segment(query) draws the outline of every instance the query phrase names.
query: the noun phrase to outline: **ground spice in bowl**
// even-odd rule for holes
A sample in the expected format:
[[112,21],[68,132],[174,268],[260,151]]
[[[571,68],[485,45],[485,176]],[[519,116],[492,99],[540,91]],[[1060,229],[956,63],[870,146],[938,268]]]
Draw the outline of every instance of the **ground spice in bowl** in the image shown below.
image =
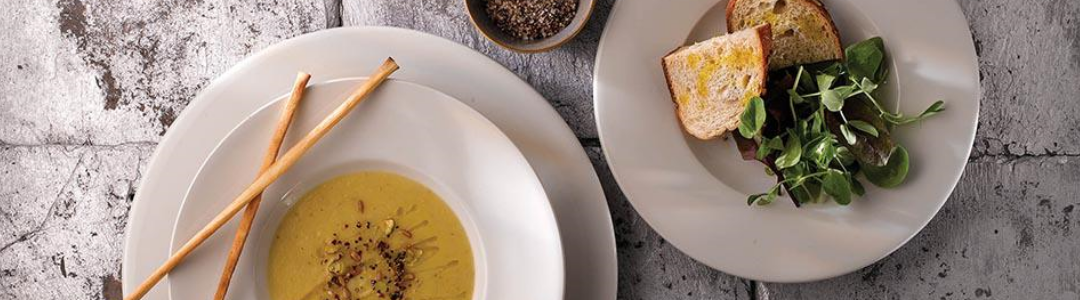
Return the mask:
[[540,40],[555,35],[570,24],[576,13],[578,0],[488,0],[486,4],[486,12],[497,27],[506,34],[522,40]]

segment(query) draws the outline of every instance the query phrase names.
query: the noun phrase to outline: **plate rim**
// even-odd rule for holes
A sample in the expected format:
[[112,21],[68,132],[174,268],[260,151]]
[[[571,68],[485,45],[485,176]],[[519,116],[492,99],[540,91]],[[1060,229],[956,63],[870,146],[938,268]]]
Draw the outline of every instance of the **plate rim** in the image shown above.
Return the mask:
[[[819,281],[852,273],[873,264],[887,257],[905,245],[922,231],[937,215],[955,190],[967,167],[966,161],[951,179],[948,196],[937,202],[930,217],[920,222],[918,229],[911,233],[901,241],[868,263],[836,272],[820,274],[816,276],[806,276],[802,278],[786,278],[777,280],[749,274],[740,274],[725,270],[719,266],[693,256],[683,250],[685,242],[674,239],[669,239],[673,246],[696,261],[712,268],[732,275],[757,281],[780,283],[799,283]],[[604,119],[600,107],[602,90],[600,82],[602,62],[604,58],[605,49],[609,39],[609,31],[620,15],[621,8],[625,10],[626,2],[615,3],[605,24],[604,31],[600,38],[593,70],[593,85],[594,117],[597,123],[597,129],[599,140],[604,149],[603,155],[615,180],[621,185],[628,180],[617,169],[616,162],[612,160],[609,140],[602,125]],[[966,147],[965,156],[969,158],[977,132],[983,89],[978,76],[974,78],[974,116],[971,120],[973,130],[964,139]],[[980,69],[977,52],[973,38],[968,38],[964,44],[965,52],[970,53],[970,61],[964,61],[965,65],[972,66],[977,74]],[[959,4],[955,1],[933,2],[941,5],[948,9],[948,13],[961,19],[967,24],[967,18]],[[623,189],[624,195],[635,209],[640,212],[638,203],[643,200],[634,201],[634,196],[627,190]],[[651,220],[643,214],[639,213],[644,221],[664,237],[662,230],[654,226],[655,220]],[[725,0],[704,0],[712,3],[709,9]],[[964,26],[968,37],[972,37],[970,26]],[[676,3],[686,5],[685,1]],[[908,5],[913,4],[904,2]]]

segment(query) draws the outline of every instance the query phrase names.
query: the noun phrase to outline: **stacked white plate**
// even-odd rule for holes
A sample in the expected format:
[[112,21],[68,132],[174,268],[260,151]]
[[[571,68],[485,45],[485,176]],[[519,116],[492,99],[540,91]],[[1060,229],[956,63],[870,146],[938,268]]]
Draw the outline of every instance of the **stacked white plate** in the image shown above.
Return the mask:
[[599,45],[594,80],[597,126],[608,163],[623,192],[643,218],[677,248],[707,265],[740,277],[773,282],[802,282],[833,277],[865,267],[894,251],[919,232],[945,203],[962,174],[973,143],[978,116],[980,91],[977,59],[969,29],[958,4],[947,0],[823,0],[846,45],[878,35],[885,40],[891,76],[878,95],[907,115],[913,115],[937,100],[945,100],[946,111],[916,125],[899,128],[894,136],[911,152],[911,171],[904,186],[891,190],[872,188],[850,206],[812,205],[797,208],[789,201],[779,201],[768,207],[746,207],[747,195],[763,192],[775,183],[760,163],[743,161],[732,141],[700,141],[681,132],[659,60],[674,48],[726,33],[725,16],[728,0],[687,0],[683,1],[620,1],[614,8]]
[[[266,299],[264,262],[277,218],[287,210],[286,193],[303,191],[332,176],[363,170],[390,170],[426,184],[444,198],[463,222],[474,248],[477,271],[475,299],[615,299],[616,267],[613,231],[604,195],[588,158],[568,126],[541,96],[512,73],[479,53],[438,37],[403,29],[367,27],[328,30],[287,40],[244,60],[205,89],[186,109],[159,145],[136,197],[128,226],[123,273],[127,293],[209,220],[254,178],[281,101],[298,70],[314,74],[313,84],[302,103],[286,145],[313,126],[386,57],[393,56],[403,68],[319,143],[305,158],[266,191],[264,204],[230,290],[232,299]],[[236,225],[236,219],[208,241],[148,295],[147,299],[210,299]]]

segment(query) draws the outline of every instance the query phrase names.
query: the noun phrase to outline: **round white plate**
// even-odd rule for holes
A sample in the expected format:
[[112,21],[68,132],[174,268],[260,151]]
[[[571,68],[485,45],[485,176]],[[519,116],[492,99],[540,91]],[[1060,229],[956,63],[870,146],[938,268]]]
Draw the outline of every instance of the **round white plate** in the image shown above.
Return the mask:
[[[261,211],[251,234],[252,242],[239,263],[230,290],[231,299],[270,299],[265,279],[268,254],[277,226],[289,205],[285,200],[295,200],[309,189],[333,177],[364,170],[385,170],[411,178],[429,187],[444,200],[461,220],[473,249],[476,273],[474,299],[562,299],[564,281],[562,254],[556,223],[540,182],[525,159],[505,135],[478,113],[454,99],[431,88],[392,79],[380,87],[316,145],[292,168],[265,191]],[[286,96],[257,112],[230,133],[205,162],[185,198],[174,228],[172,248],[175,252],[247,187],[257,174],[264,150]],[[169,274],[171,299],[211,299],[233,238],[233,234],[217,234],[208,239],[181,267]],[[289,148],[341,103],[364,80],[339,80],[310,87],[303,100],[283,147]],[[234,233],[239,222],[235,220],[219,232]]]
[[764,191],[776,181],[764,174],[761,163],[743,161],[732,141],[699,141],[681,132],[660,66],[660,58],[676,47],[727,32],[723,20],[726,0],[696,0],[692,1],[629,1],[616,3],[601,40],[594,77],[596,115],[600,137],[613,174],[635,208],[652,227],[688,255],[712,267],[737,276],[771,282],[800,282],[829,278],[857,270],[888,255],[920,231],[944,204],[962,173],[972,146],[977,122],[980,95],[977,60],[967,23],[956,2],[935,0],[823,0],[835,20],[845,45],[874,36],[884,37],[893,76],[883,92],[885,99],[906,113],[914,115],[937,100],[946,100],[946,111],[925,122],[898,129],[898,139],[911,153],[912,170],[905,185],[891,190],[873,188],[847,208],[834,205],[808,205],[797,209],[786,198],[766,207],[747,207],[746,196]]
[[[455,43],[432,35],[404,29],[377,27],[352,27],[321,31],[297,37],[263,50],[239,63],[208,86],[188,105],[161,141],[145,172],[130,212],[126,236],[122,279],[127,294],[170,255],[170,238],[181,202],[199,167],[228,132],[256,110],[288,91],[295,78],[295,72],[302,70],[313,74],[312,83],[338,78],[367,76],[385,56],[393,56],[403,67],[392,77],[426,85],[464,102],[498,126],[522,152],[542,182],[558,223],[563,246],[566,276],[565,299],[615,299],[617,280],[613,228],[603,192],[588,158],[565,122],[543,97],[513,73],[481,54]],[[145,299],[169,299],[163,283],[149,293]]]

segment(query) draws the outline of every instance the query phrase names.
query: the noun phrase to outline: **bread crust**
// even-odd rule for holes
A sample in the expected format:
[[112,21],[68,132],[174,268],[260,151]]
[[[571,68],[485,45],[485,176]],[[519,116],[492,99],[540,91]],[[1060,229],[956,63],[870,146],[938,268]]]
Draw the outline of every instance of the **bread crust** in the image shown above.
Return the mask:
[[[841,60],[845,60],[845,53],[844,53],[840,38],[840,34],[830,14],[822,2],[817,0],[785,0],[788,1],[799,1],[810,4],[810,6],[816,8],[814,11],[821,17],[825,19],[831,31],[831,38],[832,42],[835,46],[836,51],[835,55]],[[735,32],[732,15],[737,5],[740,1],[750,1],[748,0],[730,0],[727,5],[725,13],[725,23],[727,27],[727,32],[730,33]],[[760,0],[752,0],[755,1],[762,1]]]
[[737,4],[741,0],[729,0],[725,12],[725,21],[727,29],[725,30],[729,33],[734,32],[734,27],[732,21],[732,14]]
[[769,58],[772,50],[772,35],[771,24],[765,24],[754,27],[759,36],[760,49],[764,52],[760,54],[762,58],[760,66],[762,74],[766,74],[762,78],[760,85],[761,94],[763,95],[767,92],[766,85],[768,77]]
[[836,55],[841,60],[846,60],[845,55],[843,47],[840,38],[840,34],[837,27],[834,22],[830,14],[822,2],[818,0],[800,0],[803,1],[810,2],[814,7],[818,8],[818,12],[827,22],[832,32],[833,43],[836,45],[837,52]]
[[[759,84],[762,95],[766,92],[766,86],[768,73],[769,59],[771,52],[772,41],[771,28],[771,24],[763,24],[755,27],[758,38],[759,48],[761,60],[759,63],[759,71],[762,75]],[[665,59],[670,56],[689,46],[681,46],[674,49],[660,59],[661,64],[664,76],[672,103],[675,108],[676,117],[680,127],[683,131],[701,140],[713,140],[725,134],[718,134],[710,136],[701,136],[694,134],[689,131],[683,118],[682,109],[678,103],[676,94],[673,88],[673,84],[669,69]],[[738,128],[724,128],[721,132],[729,132]]]
[[[681,46],[674,49],[660,59],[660,61],[667,86],[672,103],[675,108],[676,117],[678,121],[679,125],[683,132],[691,133],[685,125],[685,120],[682,119],[682,115],[681,108],[678,104],[676,97],[677,97],[673,88],[673,84],[667,64],[665,61],[666,58],[681,50],[687,48],[687,46]],[[695,135],[694,136],[700,139],[705,139]]]

